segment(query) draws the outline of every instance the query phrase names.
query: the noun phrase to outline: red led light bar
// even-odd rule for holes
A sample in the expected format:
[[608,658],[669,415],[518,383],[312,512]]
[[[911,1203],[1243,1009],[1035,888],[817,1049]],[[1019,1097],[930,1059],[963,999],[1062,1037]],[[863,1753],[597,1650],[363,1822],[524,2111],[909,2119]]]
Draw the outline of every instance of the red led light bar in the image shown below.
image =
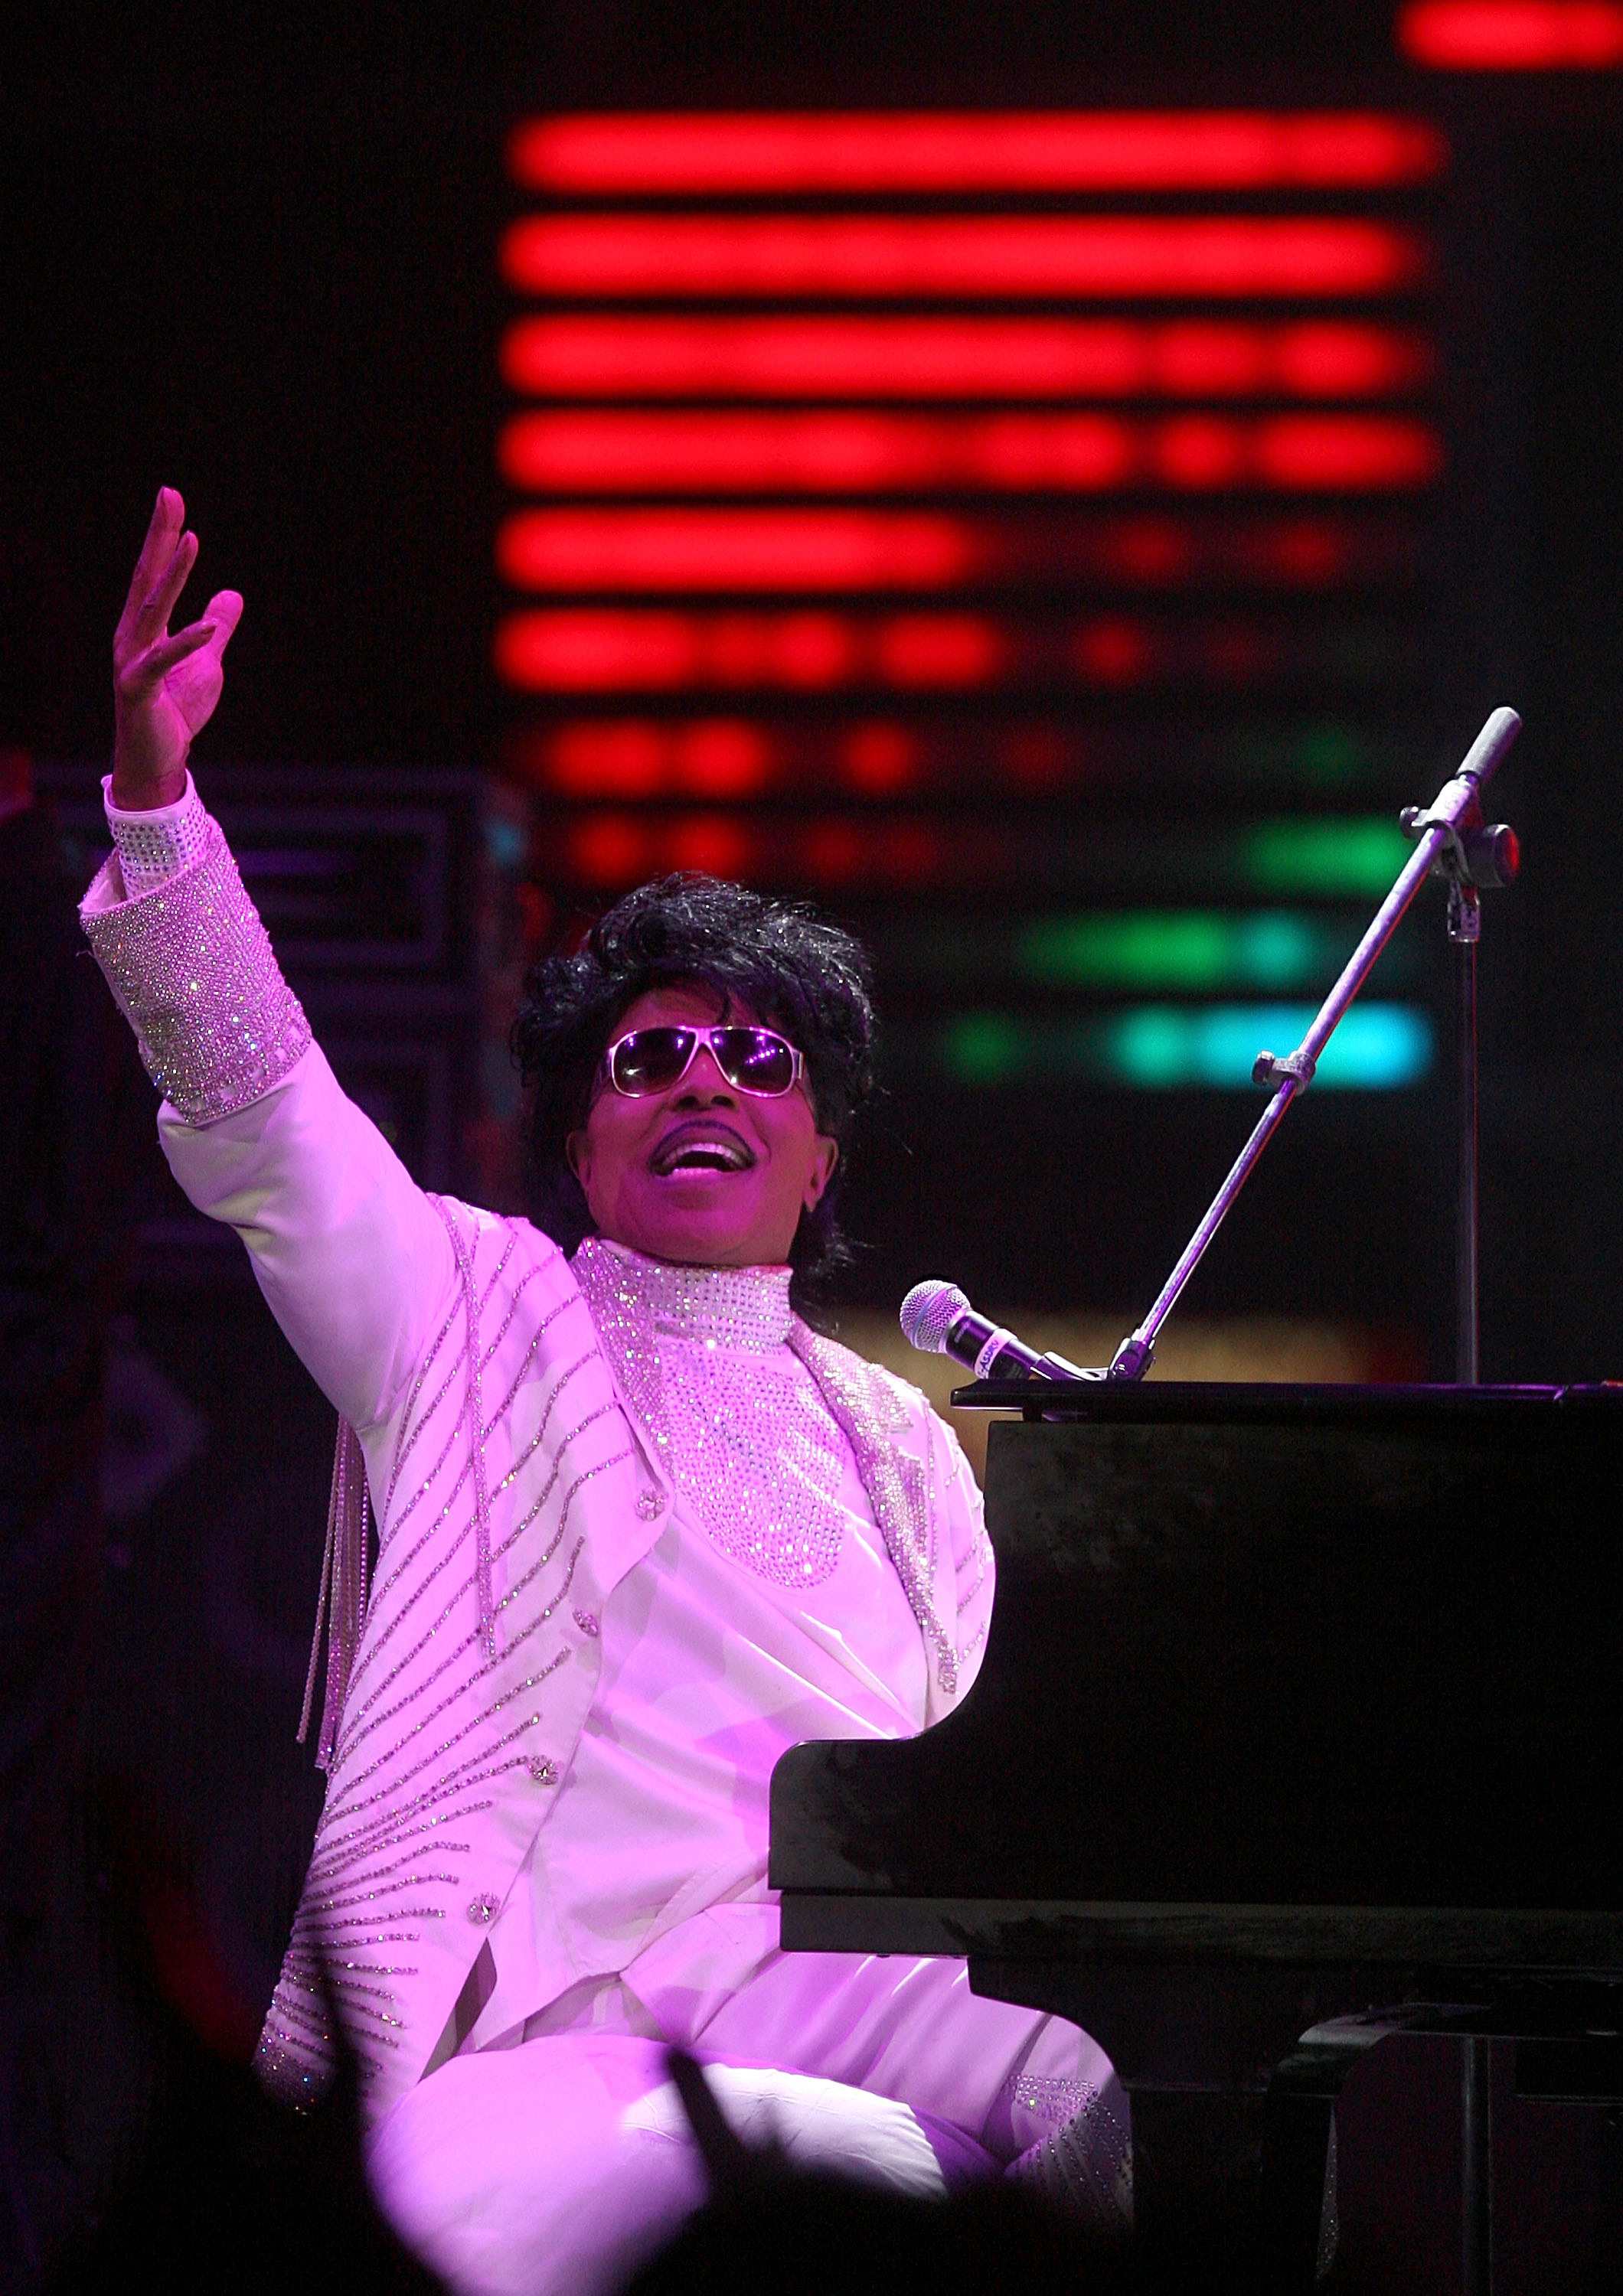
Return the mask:
[[1336,320],[1280,324],[1207,320],[1143,321],[820,316],[729,317],[572,314],[520,318],[506,331],[499,355],[503,379],[515,391],[540,397],[593,398],[903,398],[1208,397],[1373,398],[1401,394],[1429,380],[1435,365],[1429,343],[1414,332],[1370,323]]
[[1320,414],[1246,420],[1211,414],[1141,423],[1102,414],[925,416],[851,411],[797,414],[592,411],[520,414],[498,436],[498,461],[503,477],[515,488],[546,492],[664,493],[856,493],[934,488],[1089,492],[1148,486],[1202,490],[1241,487],[1337,491],[1420,487],[1441,471],[1441,441],[1429,424],[1400,416]]
[[1244,687],[1300,677],[1383,682],[1412,667],[1388,636],[1375,628],[1289,625],[1250,618],[1162,623],[1114,612],[1041,625],[968,612],[926,611],[890,614],[561,608],[512,611],[498,622],[493,648],[497,673],[508,686],[539,694],[762,688],[806,692],[875,687],[912,692],[970,693],[1030,680],[1109,691],[1160,683]]
[[669,725],[646,719],[573,722],[542,735],[534,762],[535,776],[557,794],[573,799],[600,797],[638,800],[667,795],[737,800],[760,796],[782,775],[782,743],[756,724],[745,719],[709,719]]
[[989,786],[1034,791],[1083,786],[1107,775],[1136,785],[1144,778],[1141,735],[1123,747],[1101,743],[1096,734],[1030,719],[991,727],[977,718],[920,724],[869,717],[768,723],[740,717],[675,718],[578,718],[510,728],[501,744],[506,773],[568,801],[746,800],[825,794],[832,784],[870,802],[906,799],[928,787],[985,793]]
[[828,611],[688,613],[679,611],[564,608],[509,612],[497,626],[494,664],[504,684],[534,692],[655,691],[759,686],[812,692],[865,684],[959,687],[984,685],[994,679],[1009,656],[1012,632],[987,617],[969,614],[916,614],[874,617]]
[[1007,840],[980,825],[974,831],[910,818],[856,821],[835,816],[788,823],[726,813],[680,813],[665,816],[597,810],[555,825],[549,843],[561,875],[612,890],[677,868],[736,878],[898,887],[948,879],[973,883],[990,868],[1000,875],[1009,868]]
[[523,122],[510,139],[507,160],[514,179],[529,189],[575,196],[654,193],[719,195],[857,192],[1152,191],[1387,186],[1429,179],[1446,165],[1447,147],[1437,129],[1419,119],[1371,113],[1191,112],[611,114],[547,118]]
[[1440,435],[1422,422],[1349,415],[1281,415],[1256,424],[1253,435],[1256,479],[1264,487],[1288,490],[1351,491],[1423,488],[1440,477],[1445,458]]
[[1429,269],[1422,239],[1401,225],[1347,217],[983,216],[979,217],[559,215],[523,217],[507,230],[499,251],[504,278],[516,291],[605,299],[638,296],[1022,297],[1235,298],[1386,295],[1417,286]]
[[498,441],[498,466],[510,485],[546,491],[666,492],[862,492],[944,487],[1100,488],[1126,483],[1137,459],[1134,427],[1111,415],[921,417],[854,411],[790,414],[595,412],[521,415],[505,426]]
[[704,509],[523,511],[506,520],[498,533],[498,571],[515,587],[535,590],[843,590],[944,587],[975,575],[985,550],[968,522],[946,515],[840,510],[732,511]]
[[767,859],[767,843],[758,824],[729,815],[692,815],[653,822],[633,815],[600,812],[565,826],[557,842],[565,873],[606,888],[617,888],[678,869],[733,879],[760,876]]
[[1311,775],[1314,758],[1337,755],[1348,776],[1367,783],[1390,744],[1365,740],[1333,719],[1300,719],[1269,729],[1206,717],[1197,727],[1180,710],[1171,721],[1079,722],[1077,716],[1050,712],[1039,702],[1032,711],[932,710],[919,716],[820,711],[816,714],[556,716],[551,709],[506,726],[500,742],[501,769],[507,777],[567,802],[825,801],[836,788],[867,804],[913,801],[925,794],[984,800],[1007,791],[1085,794],[1111,789],[1146,797],[1161,789],[1232,785],[1236,771],[1297,789]]
[[[542,592],[642,592],[943,590],[973,581],[1080,581],[1166,589],[1232,578],[1290,589],[1315,588],[1341,577],[1399,577],[1412,570],[1413,537],[1407,522],[1309,519],[1238,519],[974,517],[841,510],[592,509],[523,511],[506,521],[498,537],[498,569],[513,587]],[[1209,490],[1232,482],[1222,438],[1205,442],[1196,417],[1174,443],[1189,464],[1183,484]],[[1335,476],[1354,469],[1366,486],[1372,462],[1361,441],[1330,439],[1325,460]],[[1296,485],[1311,484],[1313,442],[1285,436],[1276,449]]]
[[1416,63],[1439,70],[1508,71],[1615,69],[1623,64],[1623,7],[1608,0],[1414,0],[1398,11],[1397,38],[1401,53]]

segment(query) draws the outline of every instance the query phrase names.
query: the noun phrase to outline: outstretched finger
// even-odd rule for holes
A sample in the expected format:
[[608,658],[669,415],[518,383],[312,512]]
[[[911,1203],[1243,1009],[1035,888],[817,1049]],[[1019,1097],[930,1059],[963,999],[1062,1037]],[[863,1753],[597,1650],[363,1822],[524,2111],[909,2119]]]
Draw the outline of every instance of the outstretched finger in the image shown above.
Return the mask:
[[177,490],[164,486],[159,491],[145,537],[133,572],[130,586],[118,627],[118,639],[122,642],[130,632],[136,618],[174,551],[184,527],[184,502]]
[[182,533],[148,594],[137,610],[128,636],[137,645],[150,643],[167,631],[168,622],[196,562],[199,549],[198,537],[190,531]]
[[120,670],[118,687],[128,697],[135,698],[153,692],[177,664],[206,648],[216,635],[216,626],[206,619],[179,633],[158,640]]

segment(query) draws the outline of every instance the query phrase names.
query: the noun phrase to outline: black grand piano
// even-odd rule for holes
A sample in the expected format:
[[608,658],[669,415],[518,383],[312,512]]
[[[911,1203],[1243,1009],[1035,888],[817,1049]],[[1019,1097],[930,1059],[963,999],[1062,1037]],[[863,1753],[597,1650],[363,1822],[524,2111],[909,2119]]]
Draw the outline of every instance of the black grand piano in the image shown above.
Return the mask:
[[1495,2039],[1512,2044],[1521,2094],[1623,2102],[1623,1713],[1619,1548],[1623,1516],[1623,1390],[1076,1384],[976,1385],[955,1400],[1026,1414],[990,1428],[985,1499],[1000,1579],[983,1673],[955,1714],[912,1742],[803,1744],[779,1762],[772,1783],[771,1882],[780,1890],[786,1948],[967,1955],[976,1991],[1072,2017],[1108,2049],[1133,2100],[1137,2256],[1145,2283],[1311,2289],[1324,2256],[1327,2143],[1336,2093],[1367,2049],[1407,2032],[1454,2033],[1462,2041],[1466,2288],[1489,2285],[1486,2058]]

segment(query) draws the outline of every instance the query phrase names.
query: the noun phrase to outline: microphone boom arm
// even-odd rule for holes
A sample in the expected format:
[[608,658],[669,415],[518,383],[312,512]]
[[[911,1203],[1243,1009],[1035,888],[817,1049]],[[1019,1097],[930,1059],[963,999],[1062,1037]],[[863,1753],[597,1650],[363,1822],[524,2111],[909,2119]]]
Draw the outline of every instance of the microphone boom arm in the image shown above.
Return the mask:
[[1264,1050],[1252,1069],[1255,1082],[1273,1087],[1269,1103],[1145,1318],[1117,1350],[1108,1370],[1110,1379],[1135,1381],[1143,1376],[1153,1358],[1158,1334],[1295,1096],[1312,1081],[1319,1056],[1422,884],[1446,851],[1453,861],[1461,855],[1461,827],[1469,827],[1483,786],[1520,731],[1520,719],[1513,710],[1504,707],[1491,713],[1461,766],[1424,813],[1412,816],[1419,839],[1413,850],[1296,1051],[1281,1060]]

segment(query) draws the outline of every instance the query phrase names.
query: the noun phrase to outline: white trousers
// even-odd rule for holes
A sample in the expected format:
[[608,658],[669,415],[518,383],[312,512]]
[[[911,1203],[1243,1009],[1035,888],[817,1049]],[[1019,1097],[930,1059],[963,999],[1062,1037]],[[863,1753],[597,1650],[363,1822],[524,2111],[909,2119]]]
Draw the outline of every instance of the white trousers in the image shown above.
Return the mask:
[[451,2059],[402,2098],[375,2130],[367,2152],[374,2190],[401,2235],[463,2296],[606,2296],[705,2198],[704,2173],[663,2059],[672,2042],[699,2057],[727,2119],[747,2143],[774,2139],[799,2166],[834,2169],[908,2194],[941,2195],[953,2169],[979,2160],[988,2174],[1071,2121],[1085,2145],[1097,2131],[1098,2188],[1107,2194],[1125,2178],[1127,2107],[1103,2052],[1067,2021],[971,1996],[962,1961],[774,1953],[729,1997],[695,1988],[690,2017],[669,1988],[660,1991],[657,2021],[621,1986],[597,1991],[575,2028]]

